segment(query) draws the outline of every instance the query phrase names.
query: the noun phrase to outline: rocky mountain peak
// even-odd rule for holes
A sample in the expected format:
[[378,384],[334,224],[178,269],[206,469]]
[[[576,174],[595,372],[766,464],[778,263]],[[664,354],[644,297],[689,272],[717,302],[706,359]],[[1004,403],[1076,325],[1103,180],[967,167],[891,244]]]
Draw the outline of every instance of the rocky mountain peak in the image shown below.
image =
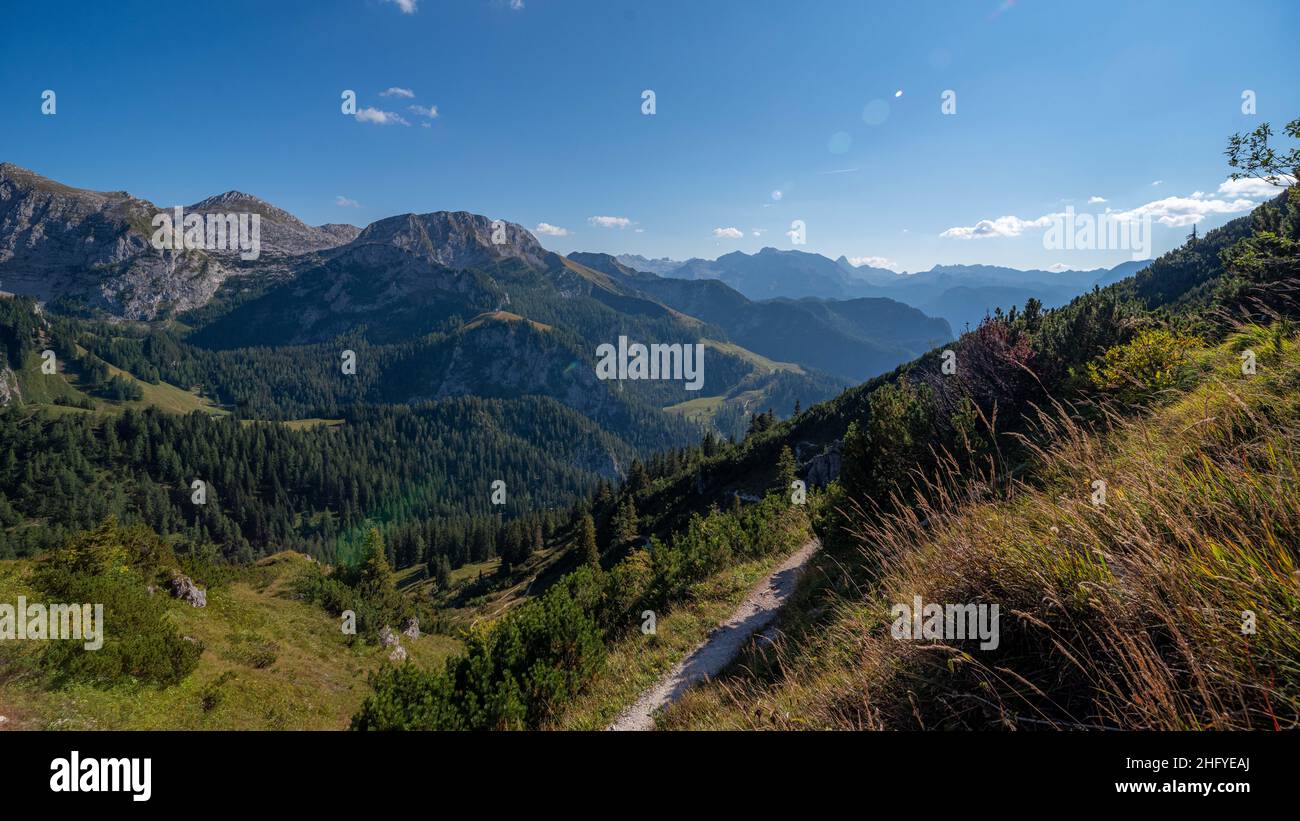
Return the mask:
[[545,267],[551,253],[541,246],[534,236],[520,225],[462,211],[440,211],[424,214],[405,214],[380,220],[366,227],[352,243],[352,247],[371,245],[393,246],[432,263],[446,268],[459,269],[489,265],[511,258],[517,259],[533,267]]
[[349,241],[355,235],[309,226],[290,213],[248,193],[232,190],[205,199],[185,208],[186,213],[241,213],[258,214],[260,218],[260,240],[263,252],[281,256],[291,256],[334,248]]
[[[241,205],[256,205],[264,207],[274,208],[263,200],[250,194],[234,190],[230,190],[221,194],[211,196],[189,207],[194,210],[200,210],[236,204]],[[281,209],[273,209],[278,211]]]

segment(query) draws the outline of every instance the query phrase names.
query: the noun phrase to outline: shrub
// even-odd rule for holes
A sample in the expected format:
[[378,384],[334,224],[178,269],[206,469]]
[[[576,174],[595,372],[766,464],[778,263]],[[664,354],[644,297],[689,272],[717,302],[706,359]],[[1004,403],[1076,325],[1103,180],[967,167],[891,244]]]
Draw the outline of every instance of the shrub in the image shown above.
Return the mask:
[[563,585],[557,585],[542,597],[516,608],[494,625],[476,627],[467,634],[464,655],[448,661],[443,670],[425,673],[412,665],[386,666],[371,679],[374,691],[351,722],[354,729],[498,730],[536,728],[579,690],[603,661],[604,649],[599,628]]
[[313,564],[295,578],[293,585],[296,594],[302,599],[314,602],[332,614],[339,615],[348,610],[356,613],[358,634],[366,641],[376,641],[379,630],[386,625],[395,627],[414,615],[423,624],[433,624],[435,620],[432,614],[425,611],[413,600],[396,590],[395,576],[387,560],[384,543],[377,529],[372,528],[367,534],[360,563],[355,566],[341,566],[330,572]]
[[76,534],[37,565],[32,583],[53,600],[66,603],[103,604],[103,647],[88,652],[82,643],[71,641],[49,642],[40,664],[58,680],[86,680],[102,686],[128,680],[166,686],[179,681],[195,668],[202,647],[182,638],[167,618],[168,597],[149,593],[146,587],[176,563],[170,546],[145,526],[121,527],[111,518],[94,530]]
[[924,386],[915,386],[905,378],[896,383],[884,385],[872,392],[868,399],[868,414],[864,424],[851,423],[845,435],[842,448],[842,481],[845,491],[855,498],[883,497],[889,490],[906,486],[905,477],[928,457],[927,441],[933,430],[934,407],[930,390]]
[[1098,362],[1090,363],[1089,374],[1094,385],[1098,388],[1114,395],[1123,402],[1135,403],[1147,400],[1162,392],[1182,385],[1187,374],[1187,353],[1199,344],[1199,340],[1191,337],[1176,335],[1163,328],[1142,332],[1134,340],[1108,349]]

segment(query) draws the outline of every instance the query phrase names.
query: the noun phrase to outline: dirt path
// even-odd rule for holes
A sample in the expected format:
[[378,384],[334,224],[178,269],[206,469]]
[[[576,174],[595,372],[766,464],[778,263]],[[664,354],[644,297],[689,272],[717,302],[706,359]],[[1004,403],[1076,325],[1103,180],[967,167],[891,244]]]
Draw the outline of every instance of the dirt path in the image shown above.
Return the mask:
[[707,638],[679,663],[642,694],[636,703],[626,710],[610,725],[609,730],[653,730],[655,712],[676,700],[693,684],[715,675],[734,659],[748,639],[773,621],[779,609],[792,595],[798,578],[807,562],[820,547],[820,542],[814,538],[789,557],[751,591],[730,618],[713,630]]

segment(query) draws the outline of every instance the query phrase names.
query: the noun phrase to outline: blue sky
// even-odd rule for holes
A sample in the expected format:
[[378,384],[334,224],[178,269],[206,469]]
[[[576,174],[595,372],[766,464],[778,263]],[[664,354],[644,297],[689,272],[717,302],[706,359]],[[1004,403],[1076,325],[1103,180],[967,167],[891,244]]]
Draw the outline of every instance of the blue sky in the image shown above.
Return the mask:
[[[407,211],[470,210],[537,228],[542,222],[568,232],[539,237],[548,248],[687,258],[772,246],[883,260],[908,271],[946,262],[1089,268],[1123,262],[1126,251],[1050,251],[1033,221],[1062,210],[1147,209],[1155,218],[1155,253],[1179,243],[1195,217],[1202,231],[1238,215],[1257,192],[1219,189],[1228,174],[1221,152],[1230,133],[1300,117],[1294,36],[1300,15],[1296,2],[1061,3],[1036,0],[945,3],[524,0],[323,0],[292,2],[226,2],[159,7],[153,3],[10,3],[0,13],[0,157],[74,186],[131,192],[166,207],[235,188],[261,196],[311,222],[367,222]],[[343,115],[342,90],[356,90],[359,106],[401,118],[385,124]],[[806,224],[807,245],[794,246],[784,233],[797,218]],[[57,92],[57,114],[40,114],[44,89]],[[956,91],[956,115],[941,114],[940,94]],[[656,114],[641,114],[644,89],[655,90]],[[1255,91],[1257,114],[1242,114],[1241,94]]]

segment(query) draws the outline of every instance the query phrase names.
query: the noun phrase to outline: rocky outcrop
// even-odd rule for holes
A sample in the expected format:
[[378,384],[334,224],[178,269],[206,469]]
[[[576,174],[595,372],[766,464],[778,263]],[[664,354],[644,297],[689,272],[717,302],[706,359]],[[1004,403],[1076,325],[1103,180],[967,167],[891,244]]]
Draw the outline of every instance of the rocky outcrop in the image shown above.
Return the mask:
[[403,634],[413,639],[419,638],[421,634],[420,632],[419,621],[417,617],[411,617],[406,620],[403,629]]
[[260,232],[261,254],[273,256],[295,256],[337,247],[355,238],[362,230],[354,226],[335,224],[317,227],[308,226],[293,215],[255,196],[237,191],[229,191],[186,207],[184,213],[213,214],[247,213],[260,215]]
[[835,443],[826,451],[811,458],[804,471],[805,480],[809,486],[823,486],[838,478],[841,466],[841,457],[839,449],[839,443]]
[[160,250],[152,246],[154,216],[169,209],[120,191],[100,192],[64,185],[12,164],[0,162],[0,276],[8,290],[47,301],[63,296],[75,297],[115,315],[133,319],[151,319],[168,309],[181,311],[206,304],[228,277],[254,270],[285,273],[313,253],[344,244],[360,230],[352,226],[309,227],[290,214],[250,195],[231,191],[184,208],[185,213],[259,213],[261,257],[253,264],[239,259],[238,251]]
[[178,572],[174,572],[169,583],[171,595],[190,604],[192,607],[201,608],[206,606],[206,592],[200,588],[188,577]]
[[316,230],[332,237],[336,240],[335,246],[348,243],[355,239],[363,229],[350,224],[329,223],[314,227]]
[[6,364],[5,366],[0,366],[0,407],[4,407],[12,403],[22,405],[21,391],[16,376]]
[[[406,661],[408,651],[401,645],[400,636],[389,626],[385,625],[379,632],[379,639],[382,647],[392,648],[388,656],[389,660],[396,662]],[[404,631],[407,636],[414,638],[419,636],[418,620],[412,618],[407,621]]]
[[531,267],[540,269],[557,264],[558,257],[544,249],[531,233],[517,224],[501,221],[499,234],[495,229],[496,221],[488,217],[469,213],[440,211],[426,214],[406,214],[380,220],[367,226],[351,244],[355,247],[374,245],[393,247],[438,266],[451,269],[484,268],[507,259],[517,259]]

